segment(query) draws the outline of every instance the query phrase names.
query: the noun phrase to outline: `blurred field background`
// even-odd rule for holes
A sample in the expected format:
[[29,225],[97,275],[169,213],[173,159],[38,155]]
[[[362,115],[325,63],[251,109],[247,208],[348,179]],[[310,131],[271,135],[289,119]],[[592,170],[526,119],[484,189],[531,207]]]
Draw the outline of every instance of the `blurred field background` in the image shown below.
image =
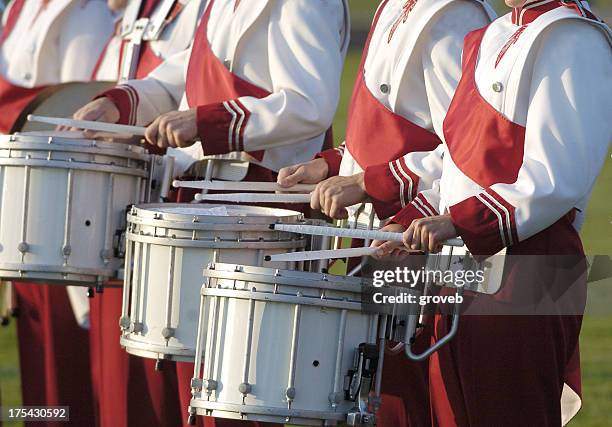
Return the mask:
[[[612,279],[605,279],[590,284],[588,312],[584,319],[581,337],[581,345],[583,384],[583,407],[579,414],[569,425],[577,427],[603,427],[612,426]],[[587,253],[591,255],[612,255],[612,159],[608,159],[604,170],[593,193],[582,235]],[[347,57],[342,84],[342,97],[334,123],[334,132],[337,144],[343,140],[346,121],[346,112],[364,41],[375,9],[379,2],[375,0],[349,0],[351,11],[353,31],[351,49]],[[0,390],[3,406],[19,406],[21,397],[15,326],[13,321],[9,327],[0,328]],[[591,3],[596,13],[609,23],[612,16],[612,0],[601,0]],[[496,1],[494,5],[499,14],[507,13],[503,2]],[[17,427],[21,424],[13,423],[7,425]],[[71,351],[79,351],[77,347]]]

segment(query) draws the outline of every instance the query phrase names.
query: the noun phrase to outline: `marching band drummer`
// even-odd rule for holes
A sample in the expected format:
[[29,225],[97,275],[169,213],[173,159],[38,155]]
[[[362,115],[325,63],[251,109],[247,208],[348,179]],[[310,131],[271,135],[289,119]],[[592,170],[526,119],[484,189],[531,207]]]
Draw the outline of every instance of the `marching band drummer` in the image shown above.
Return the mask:
[[[112,30],[112,15],[102,0],[79,1],[75,0],[12,0],[3,13],[0,41],[0,133],[10,133],[19,115],[42,90],[51,85],[68,82],[89,80],[97,58]],[[71,418],[75,424],[87,424],[92,419],[91,388],[86,375],[64,374],[68,372],[88,370],[88,348],[87,334],[76,322],[65,287],[14,281],[17,306],[19,310],[17,325],[23,405],[69,405],[74,408]]]
[[[144,79],[131,80],[109,91],[77,112],[75,118],[127,124],[147,125],[146,142],[163,149],[169,148],[168,154],[174,155],[183,150],[196,160],[206,156],[242,152],[248,153],[250,163],[245,180],[275,182],[278,169],[308,159],[321,150],[338,103],[340,77],[348,42],[348,3],[343,0],[327,0],[314,3],[308,0],[281,0],[252,3],[238,0],[210,0],[191,49],[171,57]],[[186,410],[190,399],[190,381],[193,375],[193,364],[176,363],[182,408]],[[215,425],[243,425],[240,421],[218,420]],[[214,420],[206,418],[205,425],[214,425]],[[187,162],[181,170],[187,170]]]
[[[182,418],[183,410],[176,395],[176,375],[171,365],[159,373],[155,369],[153,360],[128,355],[119,345],[120,333],[116,320],[121,317],[122,293],[121,288],[108,288],[90,300],[90,336],[92,381],[97,405],[98,425],[112,427],[146,425],[176,425],[176,420]],[[188,49],[192,41],[206,0],[108,0],[108,6],[114,11],[122,14],[116,25],[116,29],[98,60],[92,76],[95,80],[124,81],[145,77],[168,57]]]
[[[363,202],[372,201],[377,218],[384,220],[400,210],[421,190],[431,187],[440,174],[442,146],[438,135],[442,135],[442,123],[461,74],[461,53],[464,37],[468,32],[488,24],[494,14],[486,3],[479,1],[431,0],[420,2],[409,0],[385,0],[379,6],[364,52],[349,111],[346,141],[340,148],[324,151],[313,160],[282,169],[279,174],[278,184],[289,187],[297,183],[319,183],[313,193],[311,207],[322,211],[333,218],[346,218],[350,212],[356,221],[362,209],[355,208]],[[377,417],[380,426],[428,425],[429,421],[427,392],[417,393],[406,388],[406,381],[426,389],[427,369],[426,363],[410,363],[401,355],[385,357],[382,404]],[[393,160],[411,152],[411,162]]]
[[[551,0],[533,2],[507,0],[512,12],[466,37],[463,52],[463,75],[443,124],[446,147],[439,189],[425,195],[436,209],[425,210],[415,200],[394,217],[389,230],[405,229],[404,244],[411,249],[434,250],[448,238],[461,236],[471,253],[490,256],[505,248],[508,255],[524,255],[506,267],[507,279],[502,285],[501,299],[537,288],[553,287],[557,295],[571,285],[579,293],[586,292],[586,273],[574,283],[565,283],[559,265],[546,260],[556,256],[584,257],[579,231],[593,186],[606,158],[612,137],[609,113],[612,109],[612,31],[591,13],[587,3],[569,3]],[[457,336],[433,355],[430,361],[430,387],[432,423],[443,426],[536,425],[556,426],[568,423],[581,407],[581,393],[578,339],[585,300],[580,294],[577,313],[533,316],[463,316]],[[521,270],[531,258],[525,255],[548,255],[536,268],[539,283],[514,279],[529,273]],[[435,336],[443,336],[448,330],[448,319],[437,314],[435,321]],[[388,253],[398,246],[388,241],[381,246],[381,252]],[[556,266],[549,284],[549,264]]]

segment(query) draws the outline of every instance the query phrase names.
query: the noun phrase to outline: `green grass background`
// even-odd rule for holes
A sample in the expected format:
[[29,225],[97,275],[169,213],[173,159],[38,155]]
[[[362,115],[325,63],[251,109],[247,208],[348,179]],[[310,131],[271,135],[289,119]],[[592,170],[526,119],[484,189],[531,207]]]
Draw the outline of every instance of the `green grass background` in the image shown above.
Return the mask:
[[[581,338],[581,346],[583,381],[583,408],[570,425],[577,427],[603,427],[612,426],[612,280],[607,279],[591,284],[589,291],[589,314],[585,316]],[[593,194],[582,235],[587,253],[612,255],[612,159],[608,159]],[[0,328],[0,391],[3,406],[15,406],[21,403],[20,395],[19,364],[17,353],[15,325],[13,321],[9,327]],[[354,45],[347,57],[346,65],[343,73],[342,96],[334,124],[334,131],[337,144],[343,140],[346,121],[346,112],[360,56],[360,46]],[[378,3],[374,0],[350,0],[354,32],[358,32],[362,35],[369,25],[373,11]],[[612,15],[612,0],[595,2],[595,8],[603,17]],[[498,1],[495,8],[501,13],[505,12]],[[17,427],[19,423],[10,423],[5,425]]]

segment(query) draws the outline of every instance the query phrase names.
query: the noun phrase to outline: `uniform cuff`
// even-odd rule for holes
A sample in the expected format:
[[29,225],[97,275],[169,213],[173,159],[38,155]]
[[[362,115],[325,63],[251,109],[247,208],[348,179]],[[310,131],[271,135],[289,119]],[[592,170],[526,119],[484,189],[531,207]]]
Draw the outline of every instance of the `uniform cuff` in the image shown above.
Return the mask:
[[[204,155],[209,155],[224,154],[239,151],[244,151],[244,132],[251,114],[240,101],[236,99],[224,102],[204,105],[197,107],[197,120],[198,134],[202,142],[202,148]],[[248,152],[259,160],[263,159],[263,151]]]
[[408,228],[414,220],[427,217],[439,215],[438,211],[432,206],[423,194],[418,194],[413,201],[406,206],[392,218],[391,222],[398,223]]
[[97,99],[105,97],[111,100],[119,110],[119,124],[132,125],[136,125],[137,109],[139,102],[139,97],[137,91],[132,87],[128,85],[121,85],[101,93],[94,98]]
[[324,159],[328,167],[328,171],[327,178],[334,176],[338,176],[343,155],[343,149],[339,147],[326,150],[320,152],[315,155],[315,159],[320,158]]
[[382,219],[387,218],[404,208],[407,204],[416,194],[419,177],[411,172],[402,159],[398,159],[391,162],[370,166],[365,169],[364,180],[366,191],[370,198],[377,216]]
[[458,233],[462,238],[471,253],[476,255],[489,256],[494,254],[506,247],[518,242],[518,238],[515,223],[514,207],[508,203],[493,191],[488,190],[450,207],[450,212],[452,220]]

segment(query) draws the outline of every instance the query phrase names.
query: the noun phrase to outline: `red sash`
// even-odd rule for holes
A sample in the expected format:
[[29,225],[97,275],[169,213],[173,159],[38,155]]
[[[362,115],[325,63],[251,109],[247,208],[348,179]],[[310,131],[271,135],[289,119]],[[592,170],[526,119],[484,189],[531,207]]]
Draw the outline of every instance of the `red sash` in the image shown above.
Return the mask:
[[[0,75],[0,108],[2,112],[0,115],[0,133],[6,134],[16,131],[13,127],[21,113],[40,92],[46,88],[46,86],[42,86],[31,88],[21,87],[13,84],[4,77]],[[25,0],[17,0],[9,12],[6,25],[3,29],[0,39],[0,47],[14,29],[25,3]]]
[[[189,107],[193,108],[200,105],[213,104],[227,101],[241,97],[248,96],[262,99],[270,95],[270,92],[256,85],[245,80],[231,72],[214,54],[207,38],[208,23],[215,0],[211,0],[197,30],[188,67],[186,85],[186,95]],[[264,151],[249,152],[249,154],[261,161],[263,157]]]
[[386,1],[379,8],[365,46],[357,79],[354,88],[348,114],[346,141],[347,148],[360,166],[364,169],[369,166],[385,163],[411,152],[420,151],[432,151],[441,143],[440,139],[433,133],[415,124],[403,117],[389,110],[374,97],[366,85],[364,74],[364,67],[370,44],[371,38],[381,13],[387,3]]

